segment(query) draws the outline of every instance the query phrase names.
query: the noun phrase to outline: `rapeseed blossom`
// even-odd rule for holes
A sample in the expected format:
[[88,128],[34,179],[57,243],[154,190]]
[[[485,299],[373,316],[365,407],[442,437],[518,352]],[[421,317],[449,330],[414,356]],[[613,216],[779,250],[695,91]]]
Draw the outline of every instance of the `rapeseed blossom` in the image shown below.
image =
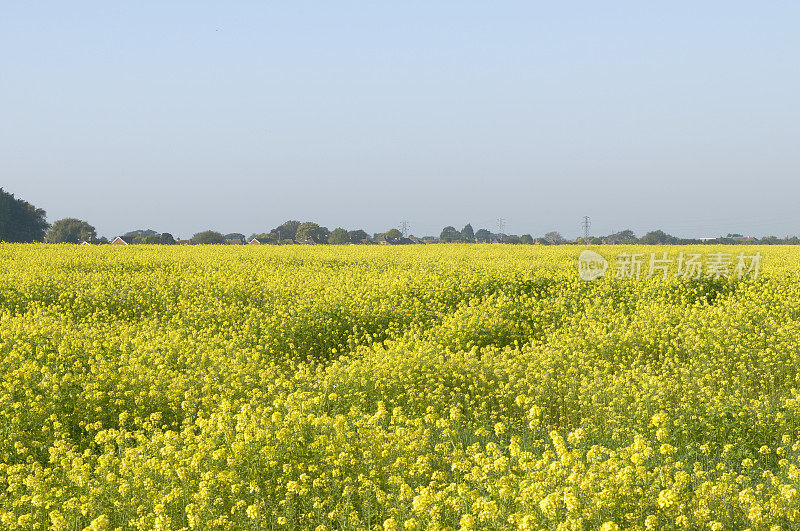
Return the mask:
[[9,529],[385,529],[793,529],[800,520],[800,275],[794,270],[798,253],[791,247],[762,247],[763,270],[757,279],[579,279],[574,270],[579,250],[568,247],[509,246],[309,247],[87,247],[2,244],[0,288],[0,526]]

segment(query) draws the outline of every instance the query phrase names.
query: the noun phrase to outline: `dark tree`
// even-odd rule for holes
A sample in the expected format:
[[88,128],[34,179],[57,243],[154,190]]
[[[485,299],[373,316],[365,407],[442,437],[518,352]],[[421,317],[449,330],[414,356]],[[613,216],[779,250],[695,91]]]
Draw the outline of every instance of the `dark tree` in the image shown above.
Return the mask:
[[326,243],[329,233],[328,229],[312,222],[305,222],[300,224],[296,232],[295,239],[299,242],[303,242]]
[[485,243],[492,241],[492,233],[486,229],[479,229],[475,234],[475,238],[477,242]]
[[328,239],[328,243],[336,245],[343,245],[349,243],[348,232],[344,228],[338,227],[332,231]]
[[272,230],[271,232],[276,234],[278,240],[296,239],[297,230],[301,224],[299,221],[293,220],[289,220],[280,225]]
[[162,233],[160,237],[160,243],[166,245],[173,245],[175,244],[175,240],[172,234],[168,233]]
[[401,232],[398,229],[394,228],[388,231],[382,235],[387,241],[396,242],[400,241],[403,237]]
[[193,244],[226,244],[224,236],[220,233],[212,230],[208,230],[203,232],[197,233],[190,239]]
[[80,243],[83,241],[93,241],[96,237],[96,232],[95,228],[85,221],[74,218],[65,218],[55,222],[47,233],[46,239],[48,243]]
[[361,243],[365,240],[369,240],[369,236],[364,230],[358,229],[357,230],[349,231],[348,236],[350,243]]
[[475,241],[475,237],[472,226],[468,223],[462,230],[461,233],[462,239],[466,242],[471,242]]
[[45,220],[46,214],[44,210],[37,208],[23,200],[15,198],[13,194],[9,194],[0,187],[0,241],[11,242],[28,242],[43,241],[49,225]]
[[632,230],[628,229],[609,235],[606,239],[612,243],[625,244],[635,244],[638,240]]
[[552,244],[559,244],[565,241],[561,234],[555,231],[552,231],[545,234],[543,238]]
[[151,229],[138,229],[133,231],[128,232],[122,235],[123,238],[134,240],[137,237],[144,238],[148,236],[158,236],[157,232]]
[[446,226],[442,231],[440,235],[440,240],[447,243],[452,242],[457,242],[461,240],[461,233],[451,226]]
[[523,234],[525,235],[520,236],[519,240],[521,244],[531,244],[533,243],[533,239],[532,235],[528,234]]
[[643,236],[639,241],[643,244],[675,244],[679,242],[678,238],[665,233],[660,230],[656,230],[648,233]]

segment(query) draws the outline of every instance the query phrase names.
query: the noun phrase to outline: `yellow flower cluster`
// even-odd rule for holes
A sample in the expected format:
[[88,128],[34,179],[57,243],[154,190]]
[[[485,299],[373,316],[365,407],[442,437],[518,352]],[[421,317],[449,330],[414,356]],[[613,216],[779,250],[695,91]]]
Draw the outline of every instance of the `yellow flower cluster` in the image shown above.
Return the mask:
[[[106,247],[2,244],[0,258],[0,528],[21,530],[314,529],[455,530],[482,529],[571,530],[594,529],[794,529],[800,516],[800,253],[790,247],[758,247],[763,257],[759,278],[706,279],[664,278],[579,280],[576,267],[580,249],[567,246],[444,245],[397,247]],[[647,247],[622,247],[619,251],[649,253]],[[731,249],[698,247],[696,253]]]

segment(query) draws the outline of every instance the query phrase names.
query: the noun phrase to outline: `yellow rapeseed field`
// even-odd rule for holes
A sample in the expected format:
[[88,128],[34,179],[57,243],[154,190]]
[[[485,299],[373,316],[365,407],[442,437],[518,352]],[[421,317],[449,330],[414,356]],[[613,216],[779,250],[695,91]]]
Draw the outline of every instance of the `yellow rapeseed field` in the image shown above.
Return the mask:
[[[0,528],[21,530],[182,529],[559,529],[797,529],[800,524],[800,253],[793,247],[657,247],[660,252],[760,252],[763,256],[759,277],[615,279],[612,273],[589,283],[577,277],[577,246],[438,245],[397,247],[271,246],[208,247],[3,245],[0,251]],[[643,247],[597,247],[601,254],[654,251]]]

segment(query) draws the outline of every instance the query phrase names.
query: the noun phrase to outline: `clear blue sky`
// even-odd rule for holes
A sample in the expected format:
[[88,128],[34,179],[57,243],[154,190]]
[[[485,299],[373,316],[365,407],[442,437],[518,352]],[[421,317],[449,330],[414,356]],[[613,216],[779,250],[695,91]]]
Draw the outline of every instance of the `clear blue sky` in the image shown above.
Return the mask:
[[800,5],[795,2],[244,2],[161,1],[133,2],[39,2],[4,0],[0,7],[0,186],[48,211],[49,222],[66,216],[86,219],[108,237],[141,227],[187,237],[203,229],[248,233],[268,230],[289,218],[378,232],[408,220],[413,234],[438,234],[444,225],[496,228],[498,216],[506,219],[506,232],[539,235],[551,230],[577,236],[582,215],[591,215],[594,235],[630,227],[639,234],[658,227],[681,236],[717,235],[731,231],[757,235],[800,233],[800,62]]

